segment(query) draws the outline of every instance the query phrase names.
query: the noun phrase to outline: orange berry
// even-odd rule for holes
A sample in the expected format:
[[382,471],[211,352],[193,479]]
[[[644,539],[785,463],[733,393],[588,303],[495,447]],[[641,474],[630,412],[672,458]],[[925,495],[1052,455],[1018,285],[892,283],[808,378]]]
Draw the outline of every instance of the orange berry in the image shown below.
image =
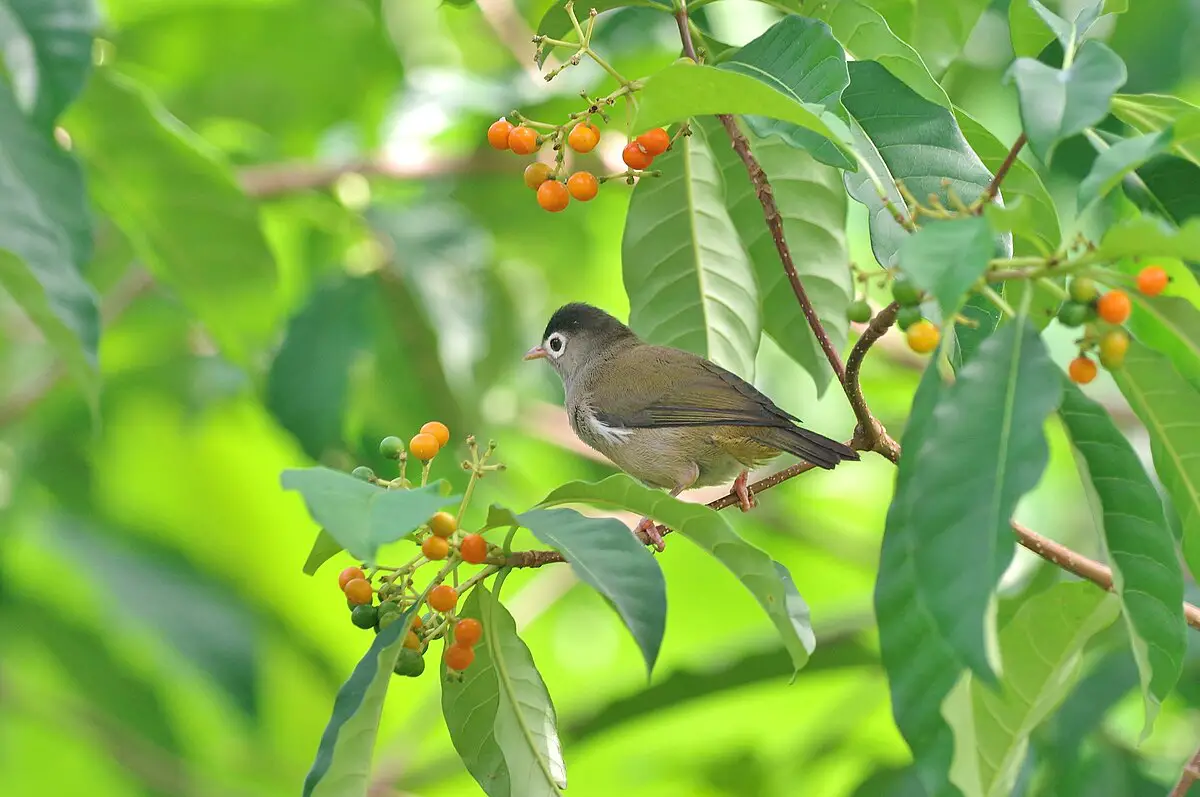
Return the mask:
[[365,574],[361,568],[353,566],[344,569],[339,575],[338,581],[339,587],[344,591],[348,582],[355,579],[361,579],[365,580]]
[[911,324],[905,334],[909,347],[915,352],[922,354],[930,353],[936,349],[940,338],[940,333],[936,325],[927,320],[923,319]]
[[448,669],[458,671],[465,670],[473,661],[475,657],[474,650],[470,647],[460,646],[456,644],[447,648],[444,657],[445,662]]
[[456,606],[458,599],[458,593],[451,585],[441,584],[434,588],[429,594],[427,600],[428,605],[433,609],[440,612],[446,612],[451,610]]
[[1091,359],[1081,354],[1080,356],[1072,360],[1069,365],[1068,372],[1070,379],[1077,384],[1086,384],[1092,381],[1097,375],[1097,366]]
[[343,590],[348,600],[352,603],[358,605],[362,605],[371,603],[373,595],[373,591],[369,582],[363,578],[355,578],[347,582]]
[[458,646],[467,647],[471,647],[480,641],[483,633],[483,628],[481,624],[478,620],[471,618],[466,618],[457,622],[454,629],[454,644]]
[[411,438],[409,445],[409,450],[414,456],[423,461],[431,460],[437,454],[440,447],[438,444],[437,438],[430,434],[422,432]]
[[409,630],[406,635],[403,643],[403,647],[415,650],[419,650],[421,643],[420,638],[413,630]]
[[555,180],[548,180],[540,185],[537,191],[537,199],[540,206],[550,212],[560,212],[569,205],[570,195],[566,186]]
[[1140,292],[1149,296],[1155,296],[1161,293],[1169,283],[1169,277],[1166,271],[1158,266],[1147,266],[1140,271],[1137,277],[1137,287]]
[[449,538],[457,529],[457,522],[454,515],[444,511],[441,511],[432,516],[429,521],[429,525],[433,534],[440,538]]
[[432,435],[437,440],[439,447],[444,447],[448,442],[450,438],[450,433],[448,427],[444,424],[438,421],[429,421],[421,427],[420,432]]
[[525,185],[531,189],[535,190],[550,178],[552,171],[551,167],[547,164],[539,161],[535,161],[525,168],[523,175]]
[[445,559],[449,552],[449,544],[445,538],[431,535],[422,542],[421,551],[430,560],[441,560]]
[[600,130],[589,122],[580,122],[568,133],[567,142],[572,149],[580,153],[590,152],[598,143],[600,136]]
[[519,155],[530,155],[537,151],[538,147],[537,134],[533,129],[523,126],[516,126],[510,131],[508,137],[508,147],[515,153]]
[[634,170],[643,170],[649,167],[653,160],[653,156],[646,152],[636,140],[628,143],[622,151],[622,158],[625,164]]
[[465,536],[460,544],[460,555],[465,562],[472,564],[480,564],[485,561],[488,553],[488,549],[486,541],[482,535],[476,534],[470,534]]
[[656,156],[661,154],[666,151],[670,144],[670,135],[662,128],[655,128],[637,137],[636,141],[646,153],[652,156]]
[[1097,305],[1098,315],[1104,320],[1113,324],[1121,324],[1129,317],[1131,310],[1131,300],[1125,292],[1119,289],[1115,289],[1106,293],[1099,298]]
[[488,141],[491,146],[498,150],[505,150],[509,149],[509,135],[513,128],[513,125],[503,118],[495,122],[488,128],[487,135]]
[[571,196],[578,201],[589,201],[597,195],[599,186],[597,178],[589,172],[583,171],[572,174],[568,179],[566,185]]

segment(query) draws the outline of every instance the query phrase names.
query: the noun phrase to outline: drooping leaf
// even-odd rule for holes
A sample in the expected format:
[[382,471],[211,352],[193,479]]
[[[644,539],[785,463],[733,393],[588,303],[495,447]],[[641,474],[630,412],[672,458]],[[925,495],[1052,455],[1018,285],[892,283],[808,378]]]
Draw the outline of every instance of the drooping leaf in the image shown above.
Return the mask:
[[722,114],[755,115],[790,123],[818,134],[837,146],[849,157],[854,157],[849,145],[850,134],[843,121],[820,106],[800,101],[758,78],[720,68],[687,62],[674,64],[656,73],[647,80],[639,94],[639,107],[632,128],[637,131],[682,121],[693,116]]
[[1160,132],[1123,140],[1100,152],[1090,172],[1080,185],[1078,191],[1078,208],[1084,209],[1117,187],[1125,175],[1139,167],[1151,158],[1166,151],[1172,139],[1172,130],[1168,128]]
[[415,489],[386,489],[360,480],[347,474],[321,467],[284,470],[281,479],[283,489],[299,491],[311,516],[345,549],[355,557],[367,562],[373,562],[379,546],[402,538],[424,523],[439,509],[459,500],[460,496],[450,496],[448,483],[440,480]]
[[1112,114],[1141,134],[1149,134],[1175,128],[1171,146],[1174,153],[1200,167],[1200,107],[1173,96],[1154,94],[1115,94],[1111,102]]
[[19,106],[41,132],[48,131],[57,117],[78,94],[91,68],[93,36],[99,20],[93,0],[3,0],[0,4],[0,16],[12,26],[0,36],[0,53]]
[[1064,47],[1077,45],[1101,14],[1123,13],[1128,7],[1128,0],[1102,0],[1098,2],[1090,2],[1078,9],[1073,19],[1069,21],[1053,13],[1036,0],[1013,0],[1009,4],[1009,27],[1015,57],[1037,57],[1054,38],[1058,38]]
[[645,487],[622,473],[596,483],[570,482],[551,492],[539,505],[546,507],[575,503],[623,509],[653,518],[699,545],[712,555],[735,575],[757,600],[778,630],[797,670],[804,666],[815,645],[815,641],[806,609],[785,571],[765,553],[742,539],[716,511],[705,506],[682,502],[662,492]]
[[1079,48],[1077,56],[1067,69],[1059,70],[1031,58],[1017,59],[1005,77],[1016,85],[1023,128],[1027,135],[1031,149],[1042,161],[1049,163],[1057,143],[1095,125],[1107,115],[1112,95],[1126,82],[1127,74],[1124,63],[1118,55],[1100,41],[1088,40]]
[[630,305],[630,327],[648,342],[682,348],[707,358],[747,379],[752,379],[761,328],[758,290],[751,265],[724,204],[722,177],[703,128],[698,126],[658,160],[663,176],[641,180],[633,192],[622,240],[622,268]]
[[343,550],[343,546],[328,531],[322,528],[318,535],[303,566],[302,571],[307,575],[314,575],[324,563]]
[[273,256],[262,233],[256,208],[238,187],[230,171],[199,138],[184,127],[135,84],[107,68],[95,71],[81,99],[71,108],[64,121],[89,176],[91,190],[100,205],[129,238],[139,256],[159,280],[175,289],[184,303],[198,316],[229,358],[243,364],[268,341],[277,318],[276,271]]
[[969,216],[922,228],[903,241],[898,252],[899,265],[918,287],[930,292],[938,302],[945,318],[956,312],[966,292],[986,270],[994,249],[993,232],[987,220],[979,216]]
[[91,223],[83,181],[77,163],[48,137],[35,130],[22,114],[7,82],[0,78],[0,285],[33,320],[93,401],[97,391],[97,358],[99,315],[95,293],[80,271],[91,255]]
[[1200,455],[1200,415],[1195,411],[1200,405],[1200,391],[1179,374],[1169,360],[1135,341],[1130,346],[1123,367],[1112,373],[1122,393],[1149,433],[1155,470],[1182,523],[1184,560],[1193,574],[1200,572]]
[[[808,153],[796,150],[778,138],[761,139],[748,135],[754,155],[769,177],[773,196],[783,222],[785,239],[794,255],[795,268],[835,349],[842,352],[848,339],[846,308],[852,298],[853,288],[849,267],[845,230],[847,199],[837,169],[818,163]],[[731,148],[713,147],[723,173],[726,206],[751,261],[761,299],[763,330],[812,377],[819,396],[829,386],[833,376],[828,360],[808,325],[796,323],[797,299],[780,259],[756,192],[739,157]],[[709,136],[717,135],[716,122],[702,122]]]
[[1179,679],[1186,649],[1186,625],[1183,613],[1183,577],[1177,557],[1174,537],[1167,523],[1159,495],[1144,470],[1136,452],[1115,425],[1108,413],[1064,377],[1064,399],[1059,411],[1069,436],[1081,458],[1080,470],[1093,495],[1093,512],[1100,526],[1113,570],[1114,589],[1120,599],[1142,684],[1146,713],[1143,737],[1148,734],[1163,700]]
[[382,628],[337,694],[329,721],[322,735],[314,761],[304,781],[302,797],[358,797],[367,793],[371,774],[370,767],[385,697],[392,678],[395,664],[420,603],[415,601],[404,613],[401,618]]
[[[562,40],[567,38],[567,34],[573,33],[573,25],[569,16],[565,9],[563,0],[555,0],[544,13],[538,25],[537,32],[540,35]],[[576,19],[586,26],[588,10],[593,8],[599,13],[614,9],[627,7],[658,8],[669,13],[671,9],[670,0],[589,0],[586,5],[575,7]],[[544,63],[546,50],[539,54],[537,63],[540,67]]]
[[666,583],[660,567],[652,554],[631,533],[625,524],[615,519],[586,517],[570,509],[536,509],[517,515],[498,506],[491,506],[487,522],[489,528],[517,525],[529,529],[537,539],[563,554],[578,577],[610,602],[634,637],[645,659],[648,674],[652,672],[665,631],[666,613]]
[[[851,81],[842,98],[845,106],[869,140],[874,153],[864,153],[891,195],[896,181],[901,181],[912,194],[924,203],[930,195],[937,195],[946,206],[951,206],[948,193],[952,191],[964,202],[970,203],[980,196],[990,181],[991,175],[968,144],[950,111],[921,97],[876,63],[856,61],[848,64]],[[860,170],[858,174],[846,176],[847,189],[854,198],[869,208],[872,247],[878,261],[887,268],[895,264],[896,252],[906,233],[884,206],[876,191]],[[901,200],[897,206],[903,212],[906,208]]]
[[1119,613],[1116,599],[1087,583],[1059,583],[1028,598],[999,632],[999,648],[1004,674],[998,690],[965,673],[946,705],[957,739],[953,779],[965,793],[996,797],[1013,794],[1019,771],[1025,759],[1030,735],[1062,701],[1078,679],[1083,649],[1090,639],[1113,622]]
[[566,787],[566,771],[557,730],[557,718],[549,695],[525,643],[517,635],[515,622],[505,607],[481,584],[475,585],[459,616],[476,618],[483,625],[483,639],[475,648],[476,658],[459,681],[447,679],[444,661],[442,667],[442,709],[452,741],[467,768],[489,797],[558,797]]

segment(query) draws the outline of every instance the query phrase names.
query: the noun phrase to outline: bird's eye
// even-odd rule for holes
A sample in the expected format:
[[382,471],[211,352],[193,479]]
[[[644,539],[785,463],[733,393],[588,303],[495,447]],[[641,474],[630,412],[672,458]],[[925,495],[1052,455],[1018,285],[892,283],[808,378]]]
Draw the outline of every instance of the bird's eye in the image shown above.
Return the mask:
[[556,334],[551,336],[548,341],[548,345],[550,350],[553,354],[557,354],[561,353],[564,347],[564,341],[562,337]]

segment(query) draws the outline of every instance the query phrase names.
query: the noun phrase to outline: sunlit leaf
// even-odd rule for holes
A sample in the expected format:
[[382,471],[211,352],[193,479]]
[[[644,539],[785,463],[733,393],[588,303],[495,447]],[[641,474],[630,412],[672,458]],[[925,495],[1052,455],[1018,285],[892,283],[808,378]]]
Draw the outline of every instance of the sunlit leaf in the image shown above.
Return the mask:
[[303,572],[307,575],[314,575],[324,563],[343,550],[343,546],[326,529],[321,529],[302,568]]
[[682,502],[662,492],[645,487],[621,473],[596,483],[570,482],[551,492],[539,505],[586,504],[627,510],[653,518],[702,547],[731,571],[754,596],[778,630],[797,670],[804,666],[816,643],[807,610],[785,570],[765,553],[742,539],[716,511],[702,505]]
[[1017,57],[1037,57],[1054,38],[1058,38],[1063,47],[1075,46],[1082,40],[1082,36],[1092,27],[1101,14],[1122,13],[1128,9],[1128,0],[1090,0],[1081,7],[1076,6],[1076,13],[1070,21],[1052,12],[1036,0],[1013,0],[1009,4],[1009,26],[1014,52]]
[[987,220],[979,216],[969,216],[922,228],[902,242],[898,253],[900,266],[916,285],[932,294],[939,304],[945,317],[949,317],[963,301],[963,296],[986,270],[994,249],[993,232]]
[[1172,139],[1172,130],[1169,128],[1160,132],[1123,140],[1100,152],[1090,172],[1080,185],[1078,191],[1078,207],[1083,209],[1116,188],[1126,174],[1136,169],[1153,157],[1166,151]]
[[1186,625],[1183,613],[1183,577],[1176,553],[1175,540],[1165,518],[1159,494],[1144,470],[1136,452],[1115,425],[1108,413],[1064,377],[1064,399],[1059,411],[1070,438],[1081,458],[1080,470],[1093,495],[1093,513],[1101,527],[1113,570],[1114,588],[1120,599],[1141,679],[1147,709],[1143,737],[1150,730],[1163,700],[1178,681],[1186,648]]
[[641,180],[633,192],[622,240],[622,265],[625,287],[630,299],[630,327],[648,342],[682,348],[707,358],[746,379],[752,379],[761,328],[758,290],[751,265],[724,203],[724,189],[721,174],[703,128],[697,125],[691,135],[678,141],[672,150],[655,160],[664,175]]
[[928,2],[924,0],[873,0],[872,4],[884,15],[891,29],[918,51],[933,74],[940,76],[958,56],[971,33],[989,4],[986,0],[967,0],[963,2]]
[[1142,343],[1171,359],[1176,369],[1191,381],[1194,386],[1200,388],[1200,310],[1192,302],[1177,296],[1147,296],[1138,291],[1130,293],[1135,308],[1129,323],[1130,328]]
[[56,118],[78,94],[91,68],[93,37],[99,18],[93,0],[1,0],[0,5],[0,26],[8,28],[0,33],[0,54],[19,106],[40,130],[48,131]]
[[518,515],[494,505],[488,515],[487,527],[516,525],[529,529],[537,539],[563,554],[578,577],[607,599],[630,631],[643,654],[648,674],[652,671],[660,649],[666,622],[666,582],[658,563],[648,549],[635,538],[625,524],[616,519],[586,517],[570,509],[534,509]]
[[1101,240],[1097,254],[1100,258],[1115,260],[1126,257],[1138,257],[1145,258],[1157,256],[1177,258],[1183,260],[1200,261],[1200,219],[1192,219],[1177,228],[1153,217],[1143,215],[1116,224],[1108,229]]
[[1148,134],[1174,127],[1174,135],[1171,144],[1174,153],[1200,167],[1200,107],[1173,96],[1154,94],[1117,94],[1112,97],[1111,108],[1113,115],[1140,133]]

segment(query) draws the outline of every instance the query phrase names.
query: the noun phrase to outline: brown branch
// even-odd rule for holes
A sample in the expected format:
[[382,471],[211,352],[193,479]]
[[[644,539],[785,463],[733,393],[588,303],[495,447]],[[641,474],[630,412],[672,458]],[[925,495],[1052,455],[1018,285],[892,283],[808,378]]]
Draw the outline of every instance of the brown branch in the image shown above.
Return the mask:
[[1200,749],[1193,756],[1185,765],[1177,783],[1170,793],[1169,797],[1185,797],[1193,784],[1200,780]]
[[999,194],[1000,186],[1018,157],[1027,140],[1026,134],[1022,132],[1011,147],[1006,157],[979,199],[976,214],[982,214],[986,206]]
[[860,381],[860,371],[867,352],[873,344],[881,338],[894,323],[900,304],[893,302],[878,312],[856,342],[846,362],[844,385],[847,396],[859,422],[854,435],[855,448],[876,451],[893,463],[897,463],[900,455],[900,446],[886,431],[870,412],[862,392]]

